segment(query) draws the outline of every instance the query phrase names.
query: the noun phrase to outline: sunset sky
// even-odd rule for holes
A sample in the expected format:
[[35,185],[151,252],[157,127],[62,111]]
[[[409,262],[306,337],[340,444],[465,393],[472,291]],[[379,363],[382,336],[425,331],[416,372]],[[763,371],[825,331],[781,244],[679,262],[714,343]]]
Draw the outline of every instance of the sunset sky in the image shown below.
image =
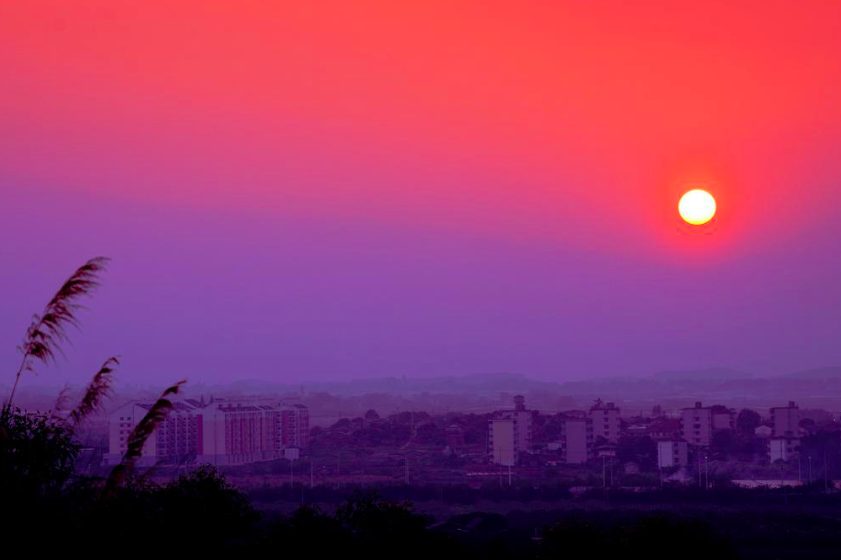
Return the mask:
[[[26,382],[83,382],[111,353],[123,355],[122,381],[160,384],[182,377],[210,383],[250,377],[286,381],[513,371],[553,381],[722,366],[775,374],[841,362],[841,1],[648,0],[514,1],[219,1],[29,0],[0,1],[0,367],[12,376],[20,359],[15,350],[30,319],[75,267],[96,254],[114,258],[103,287],[81,315],[83,327],[59,365]],[[681,194],[697,185],[709,189],[719,204],[715,220],[699,228],[681,222],[676,209]]]

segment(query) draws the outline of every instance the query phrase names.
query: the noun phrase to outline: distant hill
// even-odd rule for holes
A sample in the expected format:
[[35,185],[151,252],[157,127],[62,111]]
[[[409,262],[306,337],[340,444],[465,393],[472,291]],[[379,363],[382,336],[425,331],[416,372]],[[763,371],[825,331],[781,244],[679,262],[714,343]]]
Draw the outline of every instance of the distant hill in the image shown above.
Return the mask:
[[657,372],[651,376],[655,379],[664,381],[709,380],[719,380],[723,381],[732,380],[742,380],[756,378],[753,374],[729,368],[711,368],[699,370],[668,370]]
[[556,382],[536,380],[519,373],[494,372],[457,376],[360,378],[343,381],[316,381],[292,383],[257,379],[242,379],[220,384],[207,385],[199,384],[189,388],[190,392],[214,393],[218,395],[236,394],[241,395],[268,393],[300,392],[302,388],[307,392],[324,392],[345,396],[377,393],[384,394],[408,394],[431,393],[464,394],[497,394],[504,392],[518,393],[532,391],[559,390],[559,386]]
[[797,379],[808,379],[812,380],[827,379],[841,379],[841,366],[830,366],[800,371],[781,376],[784,378]]

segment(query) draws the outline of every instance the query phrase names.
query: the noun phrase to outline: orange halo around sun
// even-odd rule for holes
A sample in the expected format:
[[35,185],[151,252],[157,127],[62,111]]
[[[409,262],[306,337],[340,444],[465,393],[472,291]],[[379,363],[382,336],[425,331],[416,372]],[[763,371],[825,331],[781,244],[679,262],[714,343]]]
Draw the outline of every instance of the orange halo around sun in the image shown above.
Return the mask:
[[702,225],[712,220],[716,212],[716,203],[714,198],[708,191],[701,189],[694,189],[685,193],[681,198],[678,205],[679,214],[684,221],[692,225]]

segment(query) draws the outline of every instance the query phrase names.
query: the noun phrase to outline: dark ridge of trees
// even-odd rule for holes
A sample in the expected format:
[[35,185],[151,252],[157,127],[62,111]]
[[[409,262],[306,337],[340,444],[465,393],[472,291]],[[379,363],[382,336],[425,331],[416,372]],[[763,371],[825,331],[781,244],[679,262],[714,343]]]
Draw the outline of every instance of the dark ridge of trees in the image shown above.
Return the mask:
[[[528,485],[501,486],[496,480],[475,488],[463,484],[443,485],[434,485],[378,484],[376,488],[377,494],[382,498],[389,501],[409,501],[413,502],[438,501],[447,504],[471,505],[483,500],[496,502],[511,501],[527,503],[539,500],[550,501],[572,500],[572,496],[568,487],[562,485],[537,487]],[[327,504],[339,504],[369,490],[370,486],[351,484],[338,488],[334,486],[318,485],[311,488],[307,485],[291,485],[286,484],[277,486],[267,485],[249,490],[248,497],[256,503],[265,504],[277,502],[299,502],[303,493],[308,501]]]

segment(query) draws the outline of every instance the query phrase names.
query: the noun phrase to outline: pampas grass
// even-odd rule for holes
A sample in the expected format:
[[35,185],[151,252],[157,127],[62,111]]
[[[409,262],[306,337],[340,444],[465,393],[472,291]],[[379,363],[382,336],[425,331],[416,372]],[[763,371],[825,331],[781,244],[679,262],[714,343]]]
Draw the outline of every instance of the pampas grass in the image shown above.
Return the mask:
[[144,445],[156,428],[166,417],[173,407],[172,401],[168,397],[179,393],[181,387],[187,380],[182,380],[165,390],[143,418],[134,428],[128,437],[127,449],[119,464],[113,468],[105,484],[103,495],[107,496],[113,493],[123,482],[128,474],[134,467],[137,461],[141,457]]
[[45,307],[41,314],[35,314],[18,349],[23,356],[9,397],[4,408],[10,410],[19,381],[25,372],[34,372],[35,363],[47,364],[55,360],[56,354],[62,352],[62,344],[69,341],[68,332],[69,327],[79,328],[79,323],[75,313],[81,308],[79,299],[91,295],[100,284],[100,275],[106,268],[110,260],[105,257],[97,257],[88,261],[74,272],[65,282]]
[[[96,257],[88,261],[74,272],[59,289],[40,314],[34,315],[19,349],[23,357],[8,399],[0,410],[0,444],[8,438],[5,423],[12,415],[12,404],[19,381],[25,372],[33,372],[37,362],[45,365],[55,361],[57,353],[63,353],[62,344],[69,342],[68,328],[80,326],[75,313],[81,308],[79,300],[92,294],[100,284],[100,276],[111,260],[105,257]],[[119,464],[113,468],[105,484],[103,495],[108,495],[121,485],[142,454],[143,448],[148,439],[173,408],[170,396],[177,395],[186,380],[182,380],[166,389],[128,436],[127,449]],[[121,363],[115,355],[104,362],[87,387],[79,403],[62,423],[69,431],[74,431],[86,417],[98,411],[103,401],[110,394],[115,370]],[[66,401],[68,393],[66,389],[60,393],[50,417],[51,421]]]
[[73,425],[77,426],[89,415],[99,409],[102,402],[110,393],[111,387],[113,380],[113,373],[120,362],[117,357],[112,357],[105,361],[99,370],[88,385],[80,402],[75,409],[71,411],[69,418]]

